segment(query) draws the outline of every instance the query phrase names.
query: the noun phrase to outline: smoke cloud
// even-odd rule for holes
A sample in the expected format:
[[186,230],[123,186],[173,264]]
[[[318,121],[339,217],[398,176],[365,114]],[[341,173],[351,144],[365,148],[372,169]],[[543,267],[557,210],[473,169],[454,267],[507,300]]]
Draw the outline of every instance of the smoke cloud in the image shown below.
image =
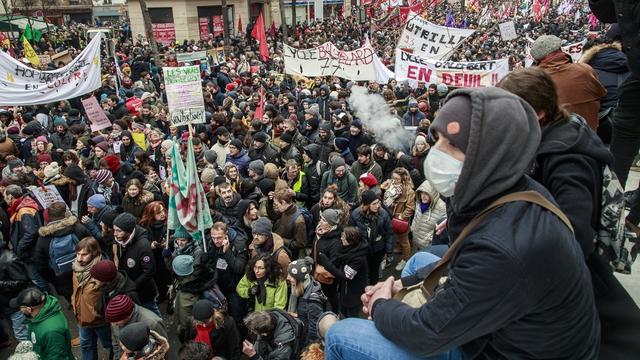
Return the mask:
[[351,89],[351,94],[349,98],[349,104],[355,115],[362,121],[363,125],[373,130],[376,136],[376,141],[381,143],[389,149],[405,151],[410,148],[413,137],[410,133],[403,128],[401,119],[391,113],[389,106],[381,95],[377,94],[370,94],[367,88],[360,86],[353,86]]

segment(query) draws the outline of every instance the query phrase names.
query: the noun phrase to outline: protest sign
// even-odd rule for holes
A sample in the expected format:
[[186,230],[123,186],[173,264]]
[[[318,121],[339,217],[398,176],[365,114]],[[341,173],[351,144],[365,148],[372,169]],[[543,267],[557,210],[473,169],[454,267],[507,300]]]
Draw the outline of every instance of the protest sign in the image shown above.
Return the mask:
[[[587,41],[587,39],[582,40],[582,41],[564,46],[560,47],[564,52],[571,56],[573,62],[576,63],[582,58],[583,48]],[[527,36],[527,44],[525,50],[525,67],[529,67],[533,65],[534,60],[530,53],[533,44],[535,40]]]
[[42,207],[46,209],[52,204],[56,202],[61,202],[66,203],[54,185],[48,185],[44,186],[29,186],[28,188],[34,196],[36,200]]
[[51,71],[41,71],[27,66],[13,58],[6,52],[0,51],[0,105],[33,105],[50,103],[81,96],[96,89],[101,86],[101,74],[100,53],[101,35],[97,34],[89,44],[75,59],[65,66],[59,69]]
[[512,21],[507,21],[509,22],[501,23],[499,24],[499,28],[502,40],[504,41],[508,41],[516,38],[517,36],[514,22]]
[[88,98],[81,101],[84,109],[87,116],[90,121],[90,127],[92,132],[98,131],[112,126],[112,124],[99,104],[96,98],[92,96]]
[[176,125],[196,124],[205,122],[205,113],[199,66],[195,65],[194,66],[176,67],[164,67],[163,70],[165,77],[165,88],[166,90],[171,122]]
[[57,66],[57,64],[62,63],[66,65],[72,61],[72,59],[70,55],[68,49],[63,51],[55,54],[51,56],[52,63],[53,61]]
[[51,64],[51,56],[49,55],[38,55],[39,60],[41,64],[48,65],[50,62]]
[[397,47],[403,49],[412,49],[413,53],[421,57],[431,59],[446,59],[456,46],[465,39],[473,34],[475,30],[453,28],[436,25],[420,17],[413,13],[410,13],[399,40]]
[[333,43],[327,42],[317,47],[308,49],[297,49],[284,44],[284,53],[285,73],[292,74],[302,75],[310,77],[317,76],[335,76],[349,80],[358,81],[376,80],[376,71],[373,60],[376,55],[374,50],[369,43],[362,47],[351,51],[343,51],[338,49]]
[[205,51],[195,51],[197,52],[181,53],[176,53],[176,59],[178,63],[181,63],[197,61],[206,62],[207,60],[207,52]]
[[208,50],[208,53],[211,58],[211,62],[215,65],[219,65],[225,62],[225,51],[224,47],[217,47],[219,48],[215,48]]
[[410,84],[415,87],[419,81],[427,84],[436,83],[443,83],[448,86],[457,87],[486,87],[493,86],[503,78],[509,72],[509,66],[508,59],[503,59],[487,61],[463,62],[444,61],[422,58],[418,56],[404,51],[400,49],[396,49],[395,70],[395,77],[397,81],[409,80]]

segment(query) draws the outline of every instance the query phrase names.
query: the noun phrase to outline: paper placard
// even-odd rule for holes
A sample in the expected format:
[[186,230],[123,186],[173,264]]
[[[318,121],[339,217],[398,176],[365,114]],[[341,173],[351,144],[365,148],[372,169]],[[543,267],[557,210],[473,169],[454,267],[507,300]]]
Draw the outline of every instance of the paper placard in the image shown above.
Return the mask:
[[505,41],[513,40],[513,39],[517,38],[517,36],[514,22],[513,21],[509,21],[504,23],[499,24],[499,28],[502,40]]
[[101,130],[112,126],[110,121],[99,104],[96,98],[92,96],[92,97],[82,100],[82,104],[86,114],[90,122],[90,127],[92,132],[100,131]]
[[47,185],[43,187],[32,186],[28,187],[34,196],[36,201],[45,209],[55,202],[62,202],[66,204],[64,200],[59,193],[57,189],[54,185]]
[[203,123],[205,122],[205,116],[204,103],[199,66],[195,65],[194,66],[178,67],[164,67],[163,70],[165,77],[165,85],[167,96],[167,100],[170,111],[170,119],[172,123],[179,126],[181,125]]

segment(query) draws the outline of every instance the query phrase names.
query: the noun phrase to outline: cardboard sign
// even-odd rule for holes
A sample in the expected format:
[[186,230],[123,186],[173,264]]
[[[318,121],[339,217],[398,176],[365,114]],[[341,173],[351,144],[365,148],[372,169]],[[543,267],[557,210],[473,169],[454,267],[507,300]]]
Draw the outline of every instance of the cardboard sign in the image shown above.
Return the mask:
[[405,25],[399,40],[397,47],[401,49],[413,49],[413,53],[423,58],[434,59],[440,60],[448,57],[451,52],[458,46],[458,44],[473,34],[476,30],[451,28],[434,24],[411,12],[408,17],[409,19]]
[[498,25],[499,27],[500,33],[503,41],[508,41],[517,38],[517,35],[514,22],[512,21],[507,21],[509,22],[502,23]]
[[39,59],[40,59],[40,63],[46,65],[50,63],[52,59],[50,55],[38,55]]
[[166,90],[171,122],[177,126],[189,124],[205,123],[205,116],[204,103],[199,66],[195,65],[194,66],[176,67],[164,67],[163,70],[165,77],[165,88]]
[[36,201],[45,209],[55,202],[62,202],[66,204],[64,200],[59,193],[57,189],[54,185],[47,185],[43,187],[32,186],[28,187],[34,196]]
[[68,50],[64,50],[64,51],[55,54],[51,56],[51,59],[56,65],[61,62],[65,64],[65,65],[71,62],[72,60],[71,55],[70,55]]
[[82,100],[82,104],[86,114],[90,122],[90,127],[92,132],[100,131],[101,130],[112,126],[111,122],[106,115],[95,97],[92,97]]

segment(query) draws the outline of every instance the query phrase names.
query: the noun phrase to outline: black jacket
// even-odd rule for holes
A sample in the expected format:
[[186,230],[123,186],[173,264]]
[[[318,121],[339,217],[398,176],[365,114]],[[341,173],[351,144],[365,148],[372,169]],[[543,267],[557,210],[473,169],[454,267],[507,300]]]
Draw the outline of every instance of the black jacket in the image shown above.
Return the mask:
[[230,206],[226,206],[222,198],[223,197],[218,197],[215,202],[215,210],[227,217],[238,219],[242,218],[243,214],[240,213],[240,208],[238,204],[242,197],[236,192],[234,192],[232,201]]
[[[360,297],[364,292],[364,288],[368,285],[368,268],[367,257],[368,245],[365,240],[355,245],[342,246],[339,253],[333,262],[323,254],[318,255],[318,262],[334,275],[338,281],[339,301],[341,307],[352,308],[362,304]],[[371,269],[374,271],[378,269]]]
[[222,247],[218,248],[214,247],[211,241],[207,242],[211,245],[211,249],[207,256],[207,267],[216,271],[217,275],[217,282],[223,294],[227,295],[235,292],[236,286],[245,273],[245,269],[249,256],[247,248],[247,236],[242,232],[228,226],[228,234],[230,246],[226,253],[222,253]]
[[362,206],[360,206],[352,211],[350,221],[351,225],[358,227],[362,238],[367,241],[370,255],[384,251],[387,255],[392,253],[396,238],[395,233],[393,233],[391,225],[391,218],[388,212],[381,207],[377,214],[371,214],[365,215],[362,211]]
[[9,304],[10,300],[18,295],[24,289],[31,285],[31,280],[25,265],[12,251],[4,248],[5,246],[4,242],[0,241],[0,307],[4,315],[8,315],[19,310],[15,308],[10,308]]
[[579,62],[588,63],[597,74],[598,79],[607,90],[607,94],[601,98],[601,111],[606,108],[615,107],[618,99],[618,86],[630,75],[626,56],[620,49],[620,44],[604,44],[592,47],[585,52]]
[[328,168],[327,164],[318,160],[321,148],[319,144],[309,144],[303,148],[309,155],[312,159],[312,163],[304,164],[304,171],[309,183],[309,199],[307,203],[307,208],[310,208],[319,201],[321,195],[320,190],[322,176]]
[[106,284],[103,292],[102,293],[102,300],[104,305],[103,310],[112,298],[118,295],[126,295],[130,297],[135,304],[142,305],[137,292],[135,283],[128,277],[127,273],[123,270],[119,270],[116,278],[113,283]]
[[[228,359],[242,359],[241,346],[241,342],[238,328],[234,319],[230,315],[225,315],[222,327],[216,327],[210,334],[210,341],[214,351],[214,356],[219,356]],[[186,327],[183,335],[182,342],[184,342],[195,339],[197,333],[195,324],[192,317],[190,322],[191,326]]]
[[125,246],[118,244],[115,255],[120,263],[119,267],[125,271],[130,279],[135,283],[137,292],[141,302],[145,303],[154,299],[157,294],[157,289],[154,278],[156,268],[153,253],[149,241],[148,233],[146,229],[140,225],[136,225],[133,239]]

